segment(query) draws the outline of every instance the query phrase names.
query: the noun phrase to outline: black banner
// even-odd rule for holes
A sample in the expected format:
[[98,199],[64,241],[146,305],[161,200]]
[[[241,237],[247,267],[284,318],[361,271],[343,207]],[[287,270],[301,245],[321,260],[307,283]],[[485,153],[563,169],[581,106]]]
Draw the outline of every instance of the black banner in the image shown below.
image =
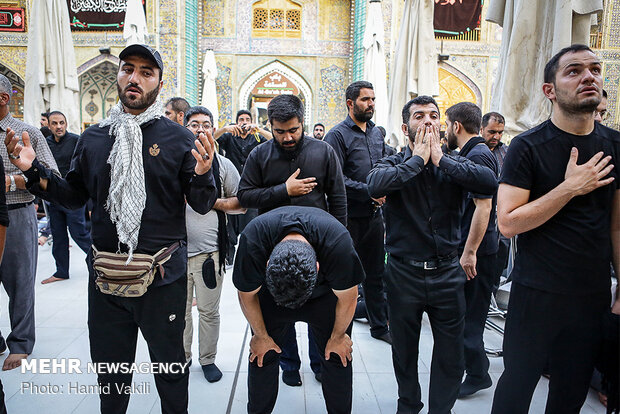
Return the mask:
[[434,29],[436,34],[444,37],[457,36],[475,29],[479,27],[481,18],[482,4],[481,0],[435,0],[434,17]]
[[25,32],[25,9],[17,7],[0,7],[0,32]]
[[[119,31],[123,30],[125,17],[125,12],[127,4],[127,0],[67,0],[69,12],[70,22],[72,30],[84,30],[115,31]],[[142,0],[142,3],[146,13],[146,0]]]

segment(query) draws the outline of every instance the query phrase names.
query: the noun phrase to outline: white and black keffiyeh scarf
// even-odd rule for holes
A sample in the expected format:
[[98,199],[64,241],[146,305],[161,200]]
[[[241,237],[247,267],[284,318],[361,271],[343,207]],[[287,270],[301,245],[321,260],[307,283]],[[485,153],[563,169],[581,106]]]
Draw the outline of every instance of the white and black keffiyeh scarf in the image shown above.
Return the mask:
[[111,221],[115,224],[118,236],[120,249],[120,243],[127,245],[129,249],[128,263],[132,260],[134,250],[137,246],[142,214],[146,203],[146,195],[143,160],[142,154],[143,140],[141,125],[149,121],[163,116],[163,104],[158,100],[141,114],[135,115],[124,112],[121,102],[110,109],[109,116],[98,125],[102,127],[110,126],[109,133],[115,140],[107,162],[111,167],[111,180],[106,208],[110,215]]

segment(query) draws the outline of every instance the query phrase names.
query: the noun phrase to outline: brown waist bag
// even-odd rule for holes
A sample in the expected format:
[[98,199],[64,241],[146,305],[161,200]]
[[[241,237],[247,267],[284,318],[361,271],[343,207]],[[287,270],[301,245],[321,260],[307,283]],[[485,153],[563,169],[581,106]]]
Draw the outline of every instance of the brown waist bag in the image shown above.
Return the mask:
[[99,251],[93,246],[94,259],[93,266],[96,277],[95,281],[101,292],[112,295],[124,297],[137,297],[142,296],[153,281],[157,270],[164,278],[164,270],[163,265],[179,247],[181,243],[177,242],[167,248],[162,249],[154,255],[138,253],[134,253],[131,262],[127,265],[128,254],[124,253],[114,253]]

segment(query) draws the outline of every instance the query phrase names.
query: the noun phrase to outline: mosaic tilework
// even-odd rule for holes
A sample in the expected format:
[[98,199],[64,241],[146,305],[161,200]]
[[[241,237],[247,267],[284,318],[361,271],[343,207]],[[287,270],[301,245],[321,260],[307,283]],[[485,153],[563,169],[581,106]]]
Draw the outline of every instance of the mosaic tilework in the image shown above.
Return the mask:
[[158,23],[159,29],[159,50],[164,64],[163,87],[160,96],[163,101],[169,98],[176,95],[180,89],[177,64],[178,60],[182,57],[178,54],[181,53],[178,40],[177,26],[179,17],[177,10],[177,0],[161,0],[159,10],[159,19]]
[[202,17],[202,23],[201,27],[204,36],[224,36],[225,32],[224,27],[226,23],[225,20],[225,0],[203,0]]
[[383,0],[382,3],[382,12],[383,14],[384,26],[385,46],[384,51],[386,62],[386,69],[388,84],[389,86],[389,81],[391,66],[391,56],[390,41],[392,34],[392,30],[396,30],[400,29],[397,27],[392,28],[392,14],[393,8],[391,0]]
[[473,56],[467,56],[451,55],[449,62],[450,65],[458,69],[482,90],[483,96],[486,89],[488,68],[487,70],[488,61],[488,57],[483,56],[479,57]]
[[366,0],[355,0],[354,13],[354,24],[353,45],[352,80],[355,81],[361,80],[363,76],[364,56],[363,39],[366,22]]
[[321,76],[320,85],[318,96],[318,116],[317,121],[322,123],[329,129],[344,119],[346,115],[344,96],[346,85],[346,76],[345,69],[335,65],[332,65],[320,70]]
[[219,127],[224,126],[233,121],[232,106],[232,98],[231,75],[231,67],[223,65],[219,62],[216,62],[218,71],[218,76],[216,79],[216,87],[218,99],[219,123]]
[[608,94],[608,105],[607,110],[609,114],[608,118],[604,123],[608,126],[617,129],[620,127],[620,109],[618,105],[618,90],[620,86],[620,62],[608,63],[604,64],[604,88]]
[[201,67],[201,63],[198,58],[198,7],[197,0],[186,0],[185,3],[185,89],[185,97],[191,105],[198,105],[199,88],[200,84],[199,79],[199,70]]
[[606,43],[608,48],[613,49],[620,49],[620,2],[616,1],[612,1],[608,2],[608,29],[606,35]]
[[27,52],[25,47],[0,47],[0,62],[10,70],[19,76],[23,79],[25,79],[25,70],[26,64]]

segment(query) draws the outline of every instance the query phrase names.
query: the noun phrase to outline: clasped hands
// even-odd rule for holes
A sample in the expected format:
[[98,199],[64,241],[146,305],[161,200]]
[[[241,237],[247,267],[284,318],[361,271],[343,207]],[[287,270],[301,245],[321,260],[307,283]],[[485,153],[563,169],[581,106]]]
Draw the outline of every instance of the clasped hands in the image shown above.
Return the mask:
[[430,159],[435,166],[439,166],[439,163],[443,155],[440,142],[439,127],[425,124],[422,124],[417,127],[414,143],[409,140],[409,145],[413,156],[417,155],[423,159],[426,166]]

